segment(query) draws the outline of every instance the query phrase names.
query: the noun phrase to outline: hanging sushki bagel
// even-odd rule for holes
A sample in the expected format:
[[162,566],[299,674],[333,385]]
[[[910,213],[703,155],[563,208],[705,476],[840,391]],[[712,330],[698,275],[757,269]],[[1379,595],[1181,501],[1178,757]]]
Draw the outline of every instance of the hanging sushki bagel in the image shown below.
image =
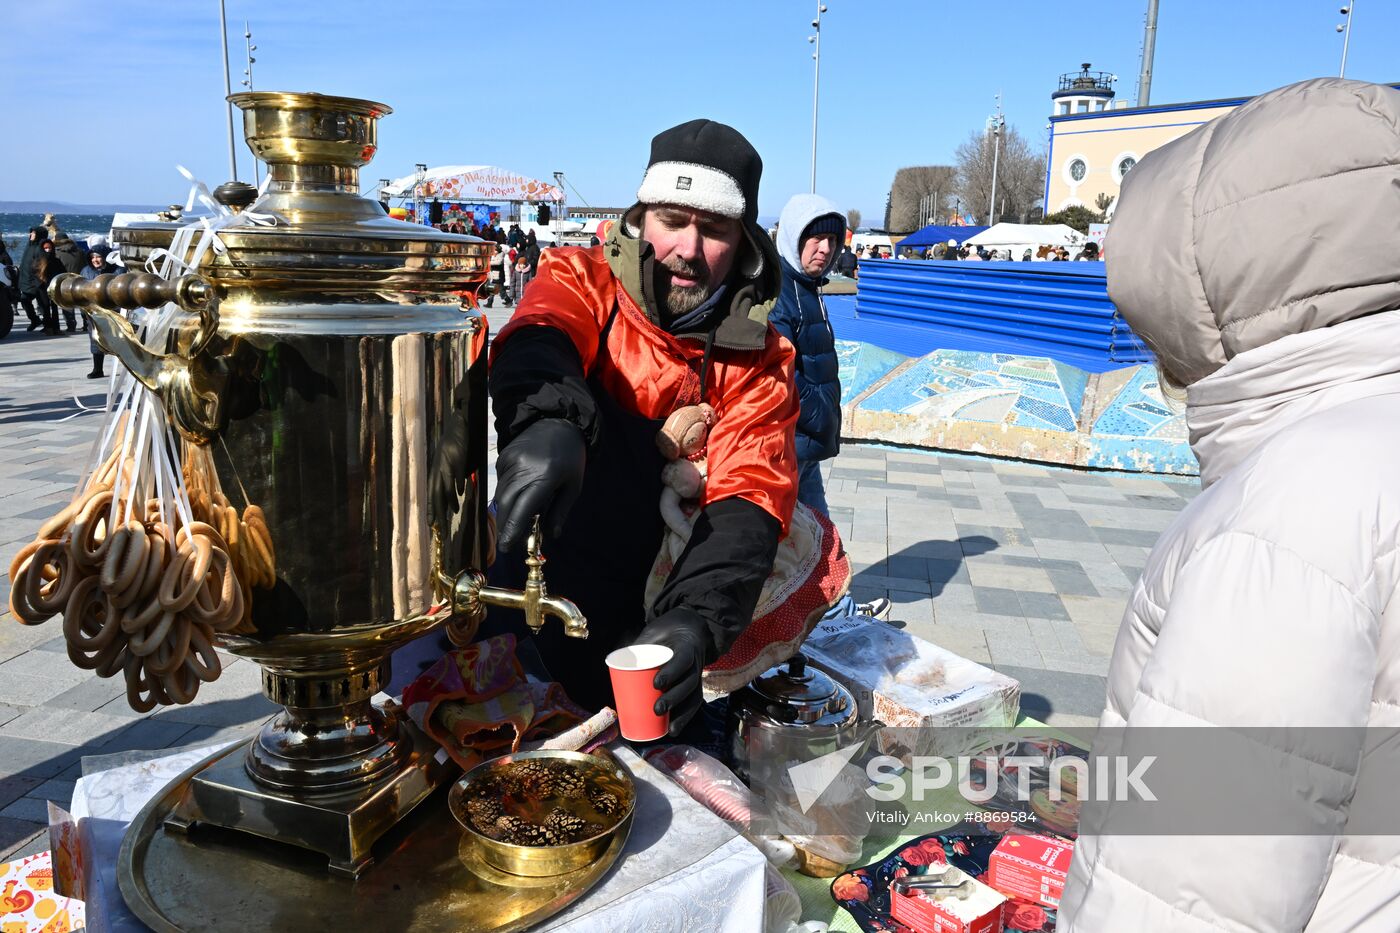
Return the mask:
[[252,588],[272,589],[276,583],[276,564],[271,535],[262,509],[254,504],[247,505],[241,515],[220,489],[209,448],[185,445],[182,469],[185,485],[189,493],[192,516],[209,527],[221,540],[233,573],[242,586],[243,616],[234,634],[251,634],[255,631],[251,620]]
[[249,504],[240,515],[218,488],[208,450],[186,446],[182,474],[191,495],[187,511],[172,498],[136,497],[133,493],[140,469],[119,428],[110,452],[80,495],[40,528],[38,537],[21,549],[10,564],[10,611],[19,622],[34,626],[60,614],[69,658],[78,667],[95,671],[101,677],[124,675],[130,707],[144,713],[161,704],[192,702],[201,684],[217,679],[223,667],[213,645],[220,634],[255,634],[251,616],[252,588],[275,586],[275,553],[262,509]]

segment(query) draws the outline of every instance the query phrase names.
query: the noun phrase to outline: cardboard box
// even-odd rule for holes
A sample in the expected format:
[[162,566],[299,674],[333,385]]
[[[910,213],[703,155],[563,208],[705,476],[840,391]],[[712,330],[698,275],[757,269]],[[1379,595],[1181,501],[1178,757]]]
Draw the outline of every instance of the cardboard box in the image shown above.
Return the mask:
[[893,886],[890,890],[890,916],[919,933],[1003,933],[1003,912],[1006,899],[1001,893],[974,879],[967,878],[964,883],[972,886],[973,894],[966,898],[942,895],[941,892],[912,889],[902,894]]
[[1006,835],[997,846],[989,860],[989,869],[985,876],[986,882],[1005,895],[1032,901],[1044,907],[1058,908],[1063,892],[1071,859],[1074,851],[1074,842],[1065,839],[1040,835]]
[[879,721],[890,727],[909,727],[878,732],[879,753],[896,757],[908,764],[913,755],[939,754],[938,730],[926,727],[972,727],[1011,728],[1019,718],[1020,682],[887,624],[863,619],[818,624],[801,649],[813,664],[847,687],[854,696],[862,719]]

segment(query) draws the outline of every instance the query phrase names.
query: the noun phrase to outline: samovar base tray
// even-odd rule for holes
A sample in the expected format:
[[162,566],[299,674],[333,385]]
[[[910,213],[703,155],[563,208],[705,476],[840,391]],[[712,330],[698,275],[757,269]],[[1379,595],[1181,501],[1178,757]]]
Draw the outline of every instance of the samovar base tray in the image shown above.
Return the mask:
[[247,747],[243,743],[210,757],[177,777],[144,807],[126,832],[119,855],[118,878],[124,901],[138,918],[159,933],[300,929],[354,929],[362,933],[414,930],[477,933],[524,930],[563,910],[594,886],[611,868],[626,842],[631,825],[624,825],[598,861],[568,874],[543,879],[506,875],[483,863],[449,811],[446,787],[433,794],[374,845],[374,862],[355,879],[327,872],[324,855],[292,845],[196,822],[186,833],[166,829],[166,819],[190,798],[194,777],[204,770],[231,759],[240,766]]
[[236,750],[245,754],[224,755],[191,778],[188,794],[166,818],[167,829],[185,833],[193,825],[203,824],[251,833],[277,841],[290,842],[326,855],[330,871],[355,878],[370,865],[372,844],[457,771],[422,732],[405,721],[402,735],[409,742],[404,761],[388,776],[367,789],[334,795],[296,795],[272,793],[252,779],[245,765],[247,743]]

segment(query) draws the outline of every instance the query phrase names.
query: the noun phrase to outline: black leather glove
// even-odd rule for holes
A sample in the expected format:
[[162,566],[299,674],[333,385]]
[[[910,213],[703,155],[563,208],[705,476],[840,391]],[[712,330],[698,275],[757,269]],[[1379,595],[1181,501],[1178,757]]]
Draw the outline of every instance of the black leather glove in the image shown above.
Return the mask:
[[663,691],[653,710],[659,715],[670,712],[669,733],[677,736],[703,704],[701,673],[705,664],[709,639],[704,618],[682,606],[663,614],[645,627],[634,643],[665,645],[673,651],[672,658],[657,671],[652,685]]
[[[449,413],[435,449],[429,481],[431,520],[445,522],[458,511],[460,498],[465,490],[468,463],[469,431],[464,412],[455,408]],[[439,530],[446,535],[450,529],[444,527]]]
[[497,464],[497,519],[499,528],[498,551],[506,553],[515,552],[525,544],[535,514],[540,516],[543,530],[553,538],[560,537],[568,513],[581,491],[586,463],[586,444],[582,431],[572,423],[561,419],[543,419],[533,423],[512,440],[500,453]]

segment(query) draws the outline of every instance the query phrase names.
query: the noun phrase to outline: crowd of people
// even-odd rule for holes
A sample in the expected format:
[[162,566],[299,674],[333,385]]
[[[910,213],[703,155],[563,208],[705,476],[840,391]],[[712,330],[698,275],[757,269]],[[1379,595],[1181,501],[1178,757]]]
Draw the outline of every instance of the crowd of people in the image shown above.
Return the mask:
[[[993,249],[971,244],[959,244],[954,239],[925,248],[903,247],[896,253],[893,247],[879,244],[861,245],[853,248],[848,243],[837,256],[832,272],[850,278],[858,278],[860,261],[868,259],[880,259],[958,261],[1015,261],[1016,257],[1011,249]],[[1090,241],[1072,251],[1064,246],[1041,245],[1037,248],[1025,248],[1018,261],[1032,262],[1047,261],[1099,261],[1104,258],[1098,243]]]
[[[42,336],[60,336],[88,332],[87,323],[70,310],[62,310],[62,329],[60,325],[60,309],[49,299],[48,288],[54,279],[64,273],[78,274],[88,279],[118,270],[108,261],[109,251],[106,237],[97,233],[81,241],[74,240],[62,230],[53,214],[46,214],[41,223],[29,229],[22,248],[0,241],[0,313],[3,317],[0,336],[8,335],[21,308],[28,321],[27,332],[39,331]],[[104,377],[103,354],[93,336],[88,334],[93,365],[87,377],[95,379]]]
[[[900,249],[896,258],[905,259],[957,261],[1017,261],[1013,249],[990,249],[985,246],[965,243],[960,245],[956,240],[950,240],[945,244],[941,243],[920,249],[905,247]],[[1103,259],[1098,242],[1089,241],[1073,250],[1066,246],[1044,245],[1024,248],[1018,261],[1099,261]],[[891,258],[891,248],[873,246],[868,248],[860,247],[855,250],[855,258]]]
[[508,229],[503,229],[498,221],[479,224],[475,221],[467,224],[458,219],[436,225],[444,232],[476,236],[495,243],[497,248],[490,261],[490,274],[479,293],[485,307],[492,307],[496,298],[500,297],[505,307],[510,307],[521,298],[525,289],[538,270],[541,250],[534,230],[524,231],[518,223],[511,223]]

